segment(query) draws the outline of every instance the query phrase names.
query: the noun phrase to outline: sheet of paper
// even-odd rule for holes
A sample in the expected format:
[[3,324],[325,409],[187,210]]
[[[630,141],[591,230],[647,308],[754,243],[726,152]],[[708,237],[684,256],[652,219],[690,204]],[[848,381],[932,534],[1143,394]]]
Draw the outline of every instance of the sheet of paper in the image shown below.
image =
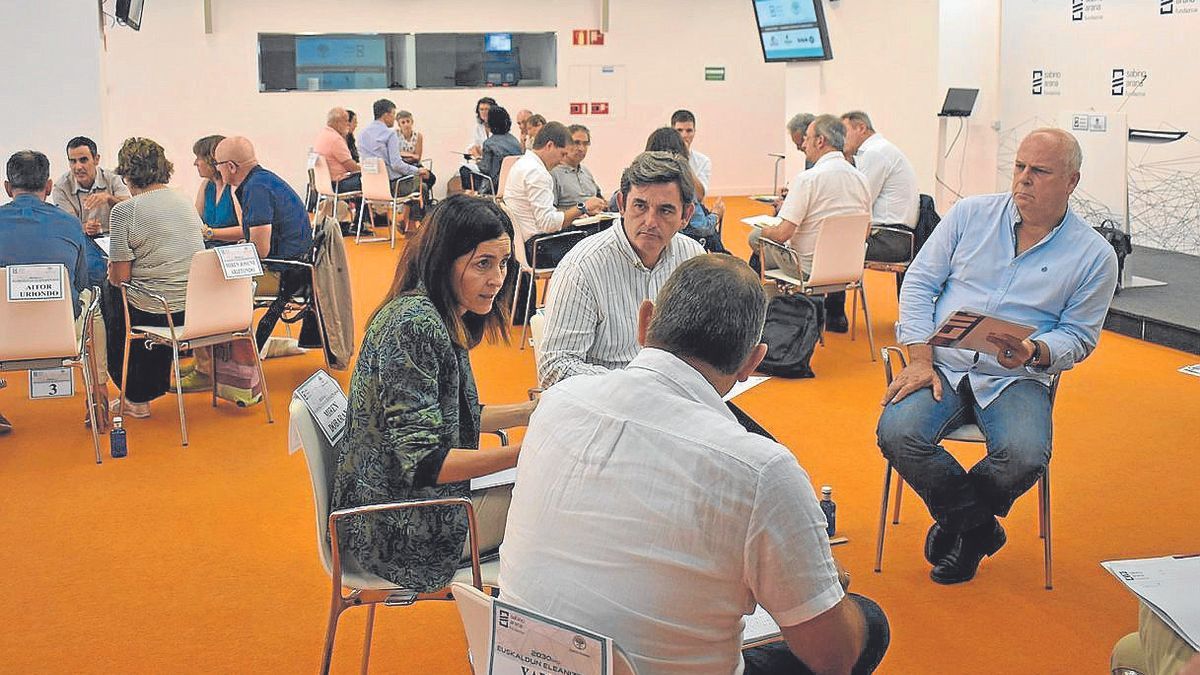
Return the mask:
[[224,277],[228,280],[260,276],[263,272],[256,246],[252,243],[247,243],[219,246],[214,249],[218,257]]
[[758,215],[740,219],[741,222],[752,227],[760,228],[777,226],[782,222],[780,218],[776,216],[764,215]]
[[1200,554],[1195,555],[1112,561],[1105,561],[1100,564],[1111,573],[1144,602],[1194,649],[1200,650]]
[[516,477],[516,467],[471,479],[469,488],[473,491],[481,490],[504,485],[511,485],[515,483]]
[[47,264],[45,265],[12,265],[7,267],[7,297],[9,302],[35,302],[61,300],[64,296],[64,289],[65,268],[60,264]]
[[109,236],[102,236],[92,239],[107,257],[110,253],[111,237]]
[[612,675],[612,658],[613,646],[610,638],[514,606],[496,599],[493,604],[490,657],[486,672],[492,675],[528,675],[532,673],[573,673],[577,675]]
[[763,203],[767,203],[771,204],[775,203],[780,199],[777,195],[767,194],[762,194],[760,195],[754,195],[750,196],[750,199]]
[[756,642],[780,635],[780,629],[776,622],[762,606],[756,606],[754,613],[744,618],[743,644]]
[[619,218],[620,214],[616,212],[601,212],[594,215],[578,218],[572,222],[572,226],[578,226],[589,225],[616,219]]
[[768,376],[750,376],[745,382],[737,382],[723,398],[724,401],[729,401],[747,391],[770,379]]
[[68,367],[61,368],[39,369],[29,370],[29,398],[36,399],[70,397],[75,393],[74,384],[73,369]]
[[336,444],[345,433],[348,415],[348,400],[337,381],[324,370],[318,370],[295,390],[294,395],[300,398],[308,408],[330,444]]
[[1184,374],[1200,377],[1200,363],[1197,363],[1179,368],[1178,371]]

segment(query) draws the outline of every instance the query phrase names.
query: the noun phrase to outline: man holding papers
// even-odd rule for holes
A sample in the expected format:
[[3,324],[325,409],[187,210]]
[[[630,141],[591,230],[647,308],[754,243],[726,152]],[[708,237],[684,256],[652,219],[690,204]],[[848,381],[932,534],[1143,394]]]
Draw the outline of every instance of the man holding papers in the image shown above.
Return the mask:
[[[1016,498],[1033,486],[1048,464],[1051,450],[1051,376],[1073,367],[1093,351],[1117,282],[1116,256],[1111,246],[1067,206],[1069,197],[1079,181],[1082,156],[1076,139],[1061,129],[1037,129],[1023,139],[1015,158],[1011,193],[969,197],[957,203],[947,214],[909,268],[900,295],[897,340],[908,347],[910,362],[887,389],[877,435],[882,452],[925,502],[936,521],[926,537],[925,552],[934,582],[949,584],[971,580],[984,556],[993,555],[1007,540],[996,516],[1005,516]],[[957,310],[967,309],[1035,328],[1030,338],[999,330],[986,337],[987,351],[929,346],[936,327]],[[954,427],[974,420],[987,438],[987,456],[967,471],[937,443]]]
[[[761,342],[767,299],[756,275],[742,262],[727,256],[697,256],[682,263],[651,302],[642,302],[637,317],[639,342],[645,347],[625,369],[571,377],[543,393],[524,439],[501,557],[501,599],[607,635],[623,648],[642,675],[732,673],[871,673],[889,644],[887,620],[875,602],[843,592],[829,548],[824,520],[808,477],[787,447],[744,430],[721,399],[735,384],[752,374],[767,350]],[[786,641],[743,651],[743,616],[752,613],[759,604],[773,617]]]

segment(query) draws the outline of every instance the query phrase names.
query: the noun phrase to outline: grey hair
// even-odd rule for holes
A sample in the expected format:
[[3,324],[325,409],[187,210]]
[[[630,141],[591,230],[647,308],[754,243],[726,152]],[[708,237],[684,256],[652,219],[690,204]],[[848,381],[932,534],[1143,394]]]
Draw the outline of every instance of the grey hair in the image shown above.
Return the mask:
[[812,113],[802,112],[795,115],[788,121],[786,127],[789,134],[804,133],[815,117]]
[[43,191],[49,178],[50,162],[44,153],[32,150],[23,150],[15,153],[8,159],[6,169],[6,176],[11,189],[39,193]]
[[1064,159],[1069,173],[1079,172],[1083,161],[1082,150],[1074,135],[1060,128],[1044,127],[1031,131],[1025,138],[1029,138],[1035,134],[1044,134],[1052,136],[1059,140],[1065,151]]
[[827,144],[836,150],[840,152],[844,150],[845,142],[845,131],[840,118],[827,114],[823,114],[815,118],[811,125],[815,137],[824,138]]
[[735,374],[762,338],[767,306],[767,298],[759,278],[746,263],[732,256],[706,255],[691,258],[679,266],[666,281],[657,296],[646,339],[646,346],[662,349],[678,356],[695,358],[710,365],[725,375]]
[[343,107],[334,107],[329,110],[327,114],[327,125],[331,125],[343,118],[348,119],[348,112]]
[[572,124],[567,127],[568,134],[573,136],[573,134],[581,131],[588,134],[590,140],[590,132],[589,128],[584,125],[580,124]]
[[842,115],[841,119],[865,125],[866,129],[872,132],[875,131],[870,118],[865,112],[858,110],[853,110]]
[[631,187],[674,182],[678,186],[681,198],[681,206],[685,208],[695,200],[695,190],[693,175],[686,159],[674,153],[663,151],[647,151],[638,155],[622,174],[620,181],[620,190],[623,197],[627,197]]

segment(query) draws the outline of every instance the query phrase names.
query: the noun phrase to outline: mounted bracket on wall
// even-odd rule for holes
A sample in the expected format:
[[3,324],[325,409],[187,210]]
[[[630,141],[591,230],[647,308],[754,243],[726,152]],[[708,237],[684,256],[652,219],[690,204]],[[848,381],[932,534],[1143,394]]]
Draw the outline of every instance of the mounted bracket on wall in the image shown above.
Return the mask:
[[212,13],[212,0],[203,0],[204,30],[205,34],[213,34]]

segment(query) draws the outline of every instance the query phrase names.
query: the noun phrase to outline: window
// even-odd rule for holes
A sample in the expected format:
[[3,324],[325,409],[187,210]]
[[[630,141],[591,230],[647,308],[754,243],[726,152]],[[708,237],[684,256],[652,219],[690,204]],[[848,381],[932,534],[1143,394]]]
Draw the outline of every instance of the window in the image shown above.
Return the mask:
[[260,91],[444,88],[479,88],[501,86],[557,86],[556,37],[554,33],[497,33],[366,34],[259,34]]

